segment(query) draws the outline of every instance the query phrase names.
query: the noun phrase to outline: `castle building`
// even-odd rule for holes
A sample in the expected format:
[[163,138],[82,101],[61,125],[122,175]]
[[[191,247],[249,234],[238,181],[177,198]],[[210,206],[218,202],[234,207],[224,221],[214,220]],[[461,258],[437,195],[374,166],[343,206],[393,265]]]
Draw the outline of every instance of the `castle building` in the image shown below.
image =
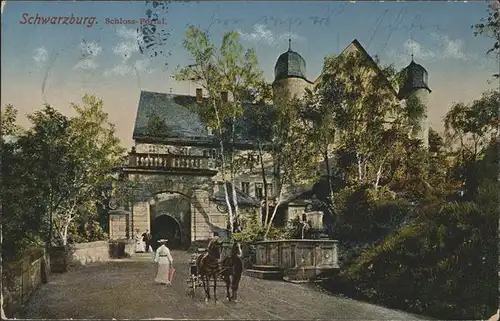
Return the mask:
[[[131,214],[127,224],[126,231],[143,231],[148,228],[154,236],[168,238],[180,244],[206,239],[216,233],[220,235],[226,230],[227,212],[225,204],[223,179],[215,163],[219,152],[218,142],[208,126],[204,124],[196,110],[197,103],[203,101],[203,91],[197,88],[195,96],[142,91],[140,97],[133,134],[135,145],[129,155],[129,165],[125,170],[129,179],[137,182],[139,187],[135,193],[135,199],[129,209]],[[274,79],[272,86],[275,99],[289,99],[295,96],[301,98],[307,88],[311,89],[321,81],[321,75],[313,82],[306,79],[306,61],[300,54],[292,50],[291,41],[288,50],[278,57],[274,70]],[[235,179],[238,203],[243,214],[258,211],[266,188],[269,194],[273,194],[273,183],[269,181],[265,187],[259,168],[242,168]],[[395,97],[402,102],[414,94],[425,103],[431,91],[428,86],[428,75],[426,70],[412,59],[411,63],[403,70],[405,76],[404,83],[398,92],[387,82]],[[249,157],[258,157],[248,131],[251,126],[244,122],[237,126],[235,145],[240,154]],[[340,55],[358,52],[367,57],[371,62],[373,72],[380,73],[379,67],[356,39]],[[277,220],[280,225],[302,212],[304,204],[291,198],[289,210]],[[426,146],[428,133],[428,122],[425,118],[422,122],[420,137]],[[249,103],[243,107],[246,111],[257,106]],[[117,228],[114,234],[115,239],[124,233]],[[272,165],[266,170],[271,178]]]

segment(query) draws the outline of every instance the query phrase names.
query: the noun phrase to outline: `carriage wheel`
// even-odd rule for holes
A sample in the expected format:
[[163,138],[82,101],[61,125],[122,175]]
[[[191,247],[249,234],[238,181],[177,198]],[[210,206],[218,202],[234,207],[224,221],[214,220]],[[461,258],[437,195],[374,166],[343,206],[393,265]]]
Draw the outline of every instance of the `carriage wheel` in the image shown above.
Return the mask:
[[192,298],[194,298],[196,290],[197,277],[193,275],[191,275],[190,284],[190,294]]

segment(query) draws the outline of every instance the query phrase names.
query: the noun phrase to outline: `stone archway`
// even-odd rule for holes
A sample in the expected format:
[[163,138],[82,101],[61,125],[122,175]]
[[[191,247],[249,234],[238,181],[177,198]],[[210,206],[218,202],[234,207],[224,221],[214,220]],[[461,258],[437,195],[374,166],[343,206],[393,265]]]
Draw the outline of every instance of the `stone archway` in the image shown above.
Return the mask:
[[[154,219],[151,224],[151,232],[154,241],[161,239],[168,239],[168,248],[180,248],[183,244],[183,230],[179,221],[173,217],[167,214],[161,214]],[[157,246],[157,242],[153,242],[154,244],[153,248],[156,249]]]
[[190,197],[180,192],[168,191],[164,191],[156,194],[149,200],[150,212],[151,231],[154,239],[163,238],[169,238],[169,243],[171,247],[181,247],[188,246],[191,238],[191,206]]

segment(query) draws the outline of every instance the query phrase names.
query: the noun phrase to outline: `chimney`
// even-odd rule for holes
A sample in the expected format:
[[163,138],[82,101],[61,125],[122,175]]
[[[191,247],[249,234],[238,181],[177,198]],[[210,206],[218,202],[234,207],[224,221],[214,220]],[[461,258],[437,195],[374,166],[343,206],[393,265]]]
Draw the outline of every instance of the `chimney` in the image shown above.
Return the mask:
[[223,103],[228,102],[228,93],[227,91],[223,91],[222,93],[221,91],[221,97]]
[[196,101],[197,103],[201,103],[202,101],[202,90],[201,88],[197,88],[196,91]]

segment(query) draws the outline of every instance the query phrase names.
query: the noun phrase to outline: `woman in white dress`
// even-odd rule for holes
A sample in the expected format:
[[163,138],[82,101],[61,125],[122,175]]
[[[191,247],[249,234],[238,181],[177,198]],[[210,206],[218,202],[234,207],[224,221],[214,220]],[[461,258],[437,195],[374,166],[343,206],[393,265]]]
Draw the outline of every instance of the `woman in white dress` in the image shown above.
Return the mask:
[[156,251],[154,262],[158,264],[158,268],[157,273],[155,280],[156,283],[165,284],[171,284],[169,279],[169,275],[170,267],[172,266],[173,260],[169,250],[166,244],[168,240],[162,239],[157,241],[160,245]]
[[141,235],[140,234],[139,229],[136,230],[135,241],[136,241],[135,252],[144,252],[145,250],[145,244]]

